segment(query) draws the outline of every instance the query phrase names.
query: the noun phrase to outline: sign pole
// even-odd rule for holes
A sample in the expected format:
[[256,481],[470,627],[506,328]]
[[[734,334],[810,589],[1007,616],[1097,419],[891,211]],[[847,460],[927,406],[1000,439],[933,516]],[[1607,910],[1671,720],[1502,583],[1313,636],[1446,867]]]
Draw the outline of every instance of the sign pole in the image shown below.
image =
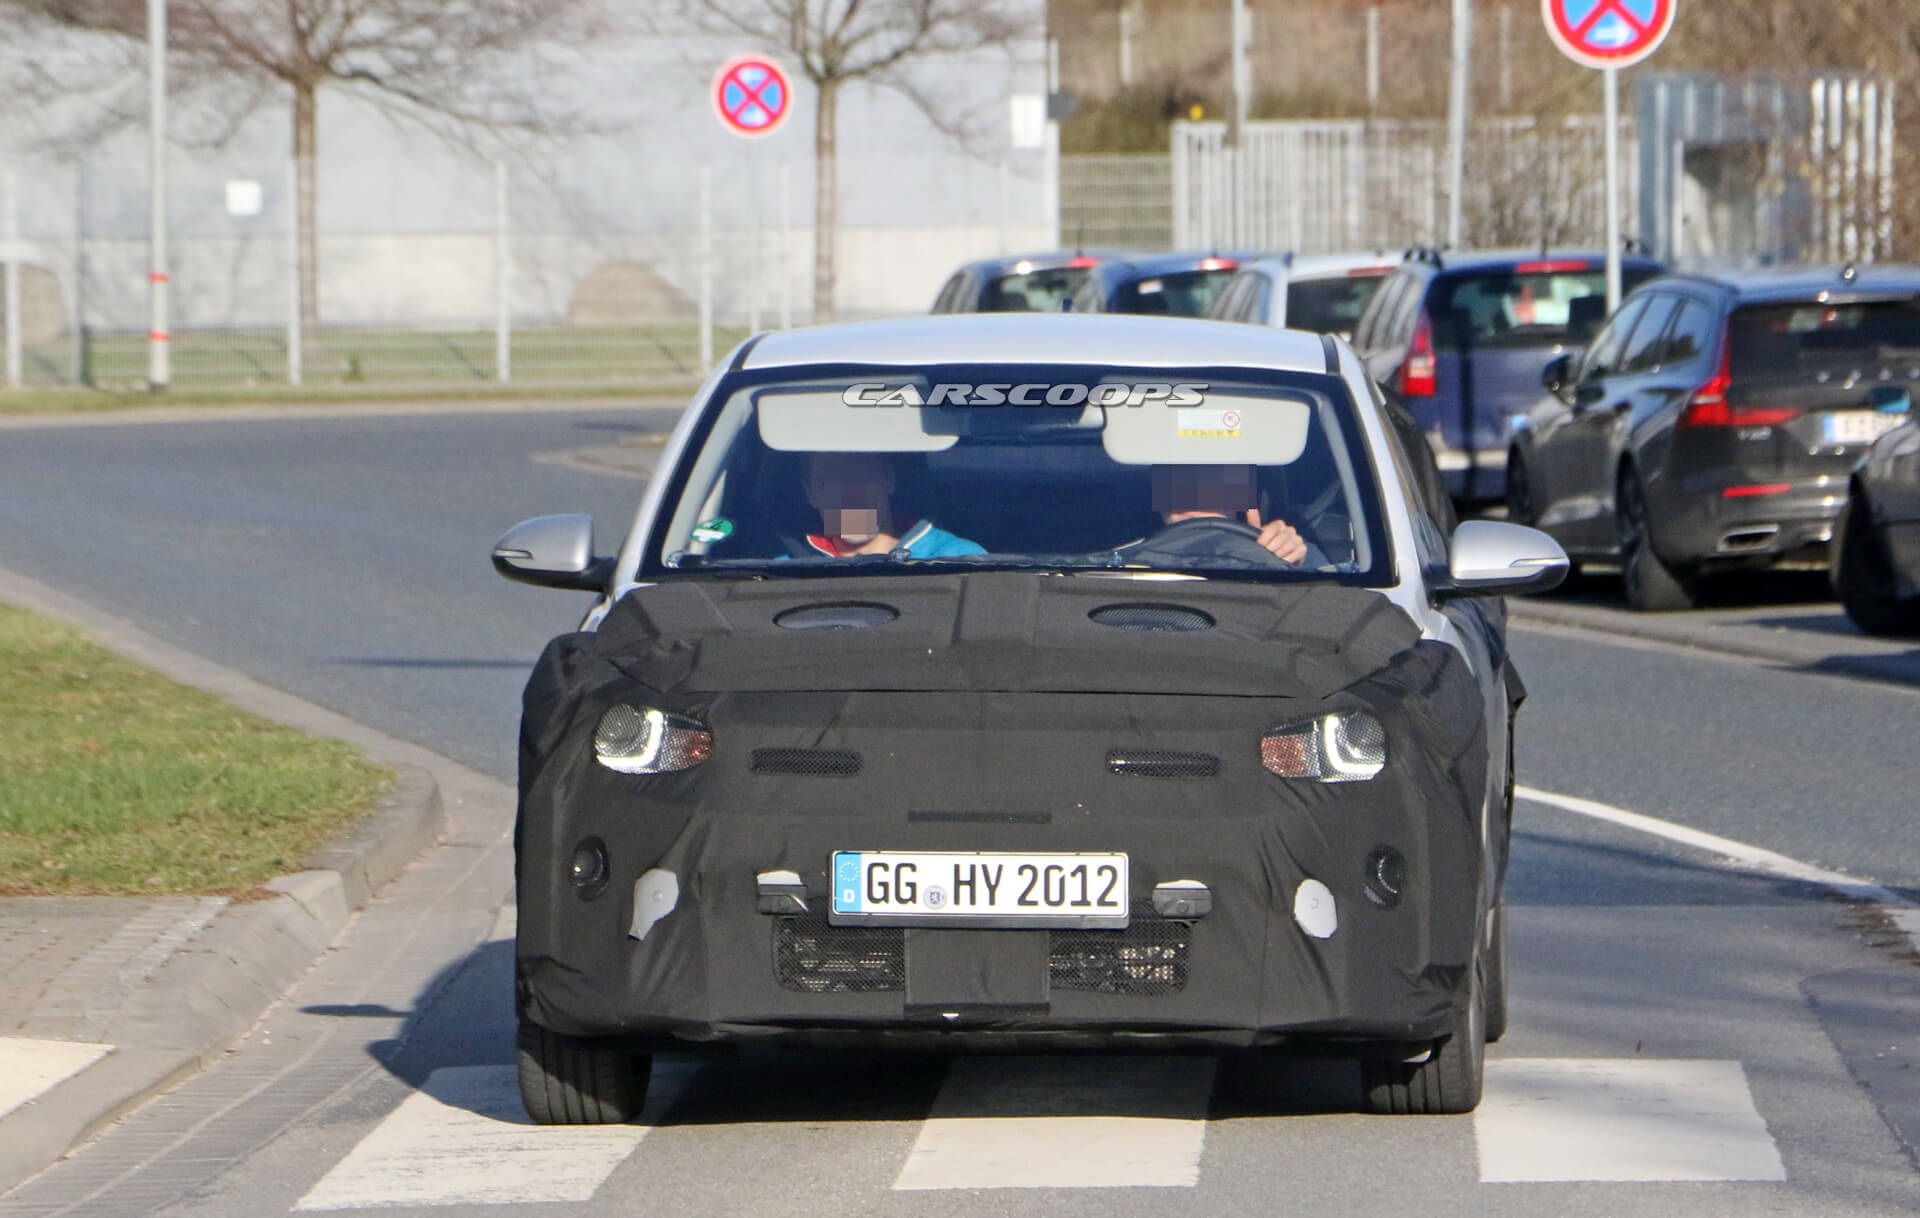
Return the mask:
[[1622,292],[1619,192],[1619,117],[1618,68],[1603,68],[1604,86],[1604,138],[1606,213],[1606,297],[1609,316],[1618,309]]
[[711,168],[703,164],[699,170],[698,189],[699,223],[697,252],[698,266],[698,299],[699,361],[703,373],[711,368],[714,359],[713,340],[712,210]]
[[1448,247],[1461,248],[1464,237],[1464,196],[1469,111],[1471,96],[1469,87],[1473,46],[1472,0],[1453,0],[1451,72],[1448,113],[1449,201],[1447,236]]
[[171,379],[167,246],[166,174],[167,88],[167,8],[165,0],[147,0],[148,27],[150,211],[148,389],[158,392],[168,389]]

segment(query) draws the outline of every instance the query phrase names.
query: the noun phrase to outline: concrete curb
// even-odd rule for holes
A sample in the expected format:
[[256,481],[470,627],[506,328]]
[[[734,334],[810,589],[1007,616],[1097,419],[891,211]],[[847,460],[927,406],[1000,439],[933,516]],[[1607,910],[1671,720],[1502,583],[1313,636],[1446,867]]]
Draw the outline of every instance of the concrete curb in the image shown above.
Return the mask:
[[169,958],[110,1021],[104,1038],[116,1051],[0,1120],[0,1193],[4,1193],[56,1161],[109,1123],[217,1059],[258,1020],[338,937],[358,909],[446,831],[447,820],[436,779],[421,767],[397,763],[393,787],[365,820],[306,860],[310,869],[277,878],[265,885],[274,897],[227,906],[192,942]]

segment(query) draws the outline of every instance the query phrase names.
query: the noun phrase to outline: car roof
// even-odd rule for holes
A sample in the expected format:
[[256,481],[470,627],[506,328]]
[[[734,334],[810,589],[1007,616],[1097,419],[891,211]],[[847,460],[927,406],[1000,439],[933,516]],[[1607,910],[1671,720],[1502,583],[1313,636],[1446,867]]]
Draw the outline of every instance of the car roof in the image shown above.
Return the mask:
[[[1426,260],[1416,251],[1408,251],[1405,265],[1426,265],[1438,273],[1509,268],[1513,264],[1544,261],[1583,260],[1603,265],[1606,257],[1605,250],[1592,248],[1541,248],[1536,246],[1485,250],[1448,250],[1437,253],[1440,261],[1437,266]],[[1637,269],[1662,269],[1663,264],[1645,255],[1623,254],[1620,259],[1621,266]]]
[[1850,280],[1844,276],[1845,266],[1837,265],[1730,269],[1721,271],[1695,270],[1671,274],[1660,281],[1710,287],[1732,292],[1741,303],[1810,300],[1825,292],[1836,298],[1882,295],[1920,294],[1920,265],[1875,265],[1858,267]]
[[1399,263],[1399,255],[1378,251],[1303,255],[1280,255],[1260,258],[1242,268],[1263,271],[1276,278],[1290,278],[1297,279],[1342,276],[1356,270],[1378,268],[1383,274],[1392,271]]
[[1119,367],[1239,367],[1327,374],[1330,361],[1320,335],[1259,327],[1210,324],[1199,319],[1109,314],[948,314],[808,327],[764,334],[740,355],[738,366],[750,370],[844,364],[900,367],[940,364],[1108,365]]
[[1093,249],[1068,251],[1056,250],[979,259],[965,264],[962,269],[973,271],[983,276],[1005,275],[1023,262],[1032,264],[1029,269],[1056,269],[1070,266],[1078,259],[1089,259],[1088,266],[1128,257],[1125,251]]
[[1221,250],[1217,251],[1190,251],[1170,253],[1134,255],[1103,262],[1096,271],[1106,282],[1123,282],[1161,275],[1201,269],[1204,262],[1217,259],[1234,264],[1220,269],[1235,269],[1262,258],[1263,254],[1258,251]]

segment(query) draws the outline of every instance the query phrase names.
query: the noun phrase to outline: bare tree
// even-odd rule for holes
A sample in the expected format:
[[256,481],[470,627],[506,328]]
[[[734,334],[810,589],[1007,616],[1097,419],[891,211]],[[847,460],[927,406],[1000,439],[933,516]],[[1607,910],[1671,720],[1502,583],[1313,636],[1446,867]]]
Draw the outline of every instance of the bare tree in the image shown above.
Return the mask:
[[817,321],[833,318],[837,273],[838,194],[837,189],[837,110],[841,87],[862,81],[889,88],[908,98],[940,131],[964,140],[969,133],[963,116],[952,114],[910,74],[912,64],[932,58],[969,55],[1041,37],[1040,6],[1018,0],[665,0],[668,15],[651,23],[658,33],[682,32],[741,39],[773,53],[791,57],[816,91],[815,138],[815,244],[813,308]]
[[[216,143],[269,100],[290,100],[295,165],[301,329],[311,331],[318,322],[316,208],[318,96],[323,87],[347,91],[375,105],[392,119],[464,143],[481,134],[508,136],[578,128],[577,119],[557,109],[544,85],[554,53],[592,42],[604,29],[592,0],[171,0],[169,7],[169,77],[208,127],[205,138]],[[50,98],[93,83],[101,104],[91,125],[100,130],[145,113],[137,101],[139,76],[114,69],[134,66],[143,58],[148,3],[166,0],[0,0],[22,29],[83,31],[111,36],[123,63],[96,63],[89,83],[41,73],[38,92]]]

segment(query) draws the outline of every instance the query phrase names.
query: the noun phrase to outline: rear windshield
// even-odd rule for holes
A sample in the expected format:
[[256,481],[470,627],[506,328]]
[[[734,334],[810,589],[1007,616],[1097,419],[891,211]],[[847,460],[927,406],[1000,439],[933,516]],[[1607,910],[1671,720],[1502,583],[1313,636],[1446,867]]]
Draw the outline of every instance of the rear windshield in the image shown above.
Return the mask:
[[1826,304],[1810,302],[1748,306],[1733,311],[1729,326],[1732,375],[1744,378],[1789,377],[1805,372],[1847,370],[1894,361],[1910,361],[1920,356],[1920,300],[1904,300]]
[[[1605,263],[1594,261],[1553,261],[1550,269],[1532,270],[1524,263],[1514,269],[1444,275],[1436,280],[1428,304],[1435,344],[1442,348],[1485,347],[1524,347],[1587,343],[1598,330],[1606,315]],[[1655,274],[1643,268],[1624,268],[1623,293]]]
[[1005,275],[988,281],[983,291],[979,309],[984,312],[1061,312],[1064,304],[1078,291],[1088,274],[1087,267],[1058,267]]
[[1331,278],[1296,280],[1289,284],[1287,300],[1287,328],[1350,335],[1364,310],[1385,281],[1385,272]]
[[1110,312],[1203,317],[1234,275],[1234,267],[1171,273],[1148,277],[1123,286],[1115,293]]

